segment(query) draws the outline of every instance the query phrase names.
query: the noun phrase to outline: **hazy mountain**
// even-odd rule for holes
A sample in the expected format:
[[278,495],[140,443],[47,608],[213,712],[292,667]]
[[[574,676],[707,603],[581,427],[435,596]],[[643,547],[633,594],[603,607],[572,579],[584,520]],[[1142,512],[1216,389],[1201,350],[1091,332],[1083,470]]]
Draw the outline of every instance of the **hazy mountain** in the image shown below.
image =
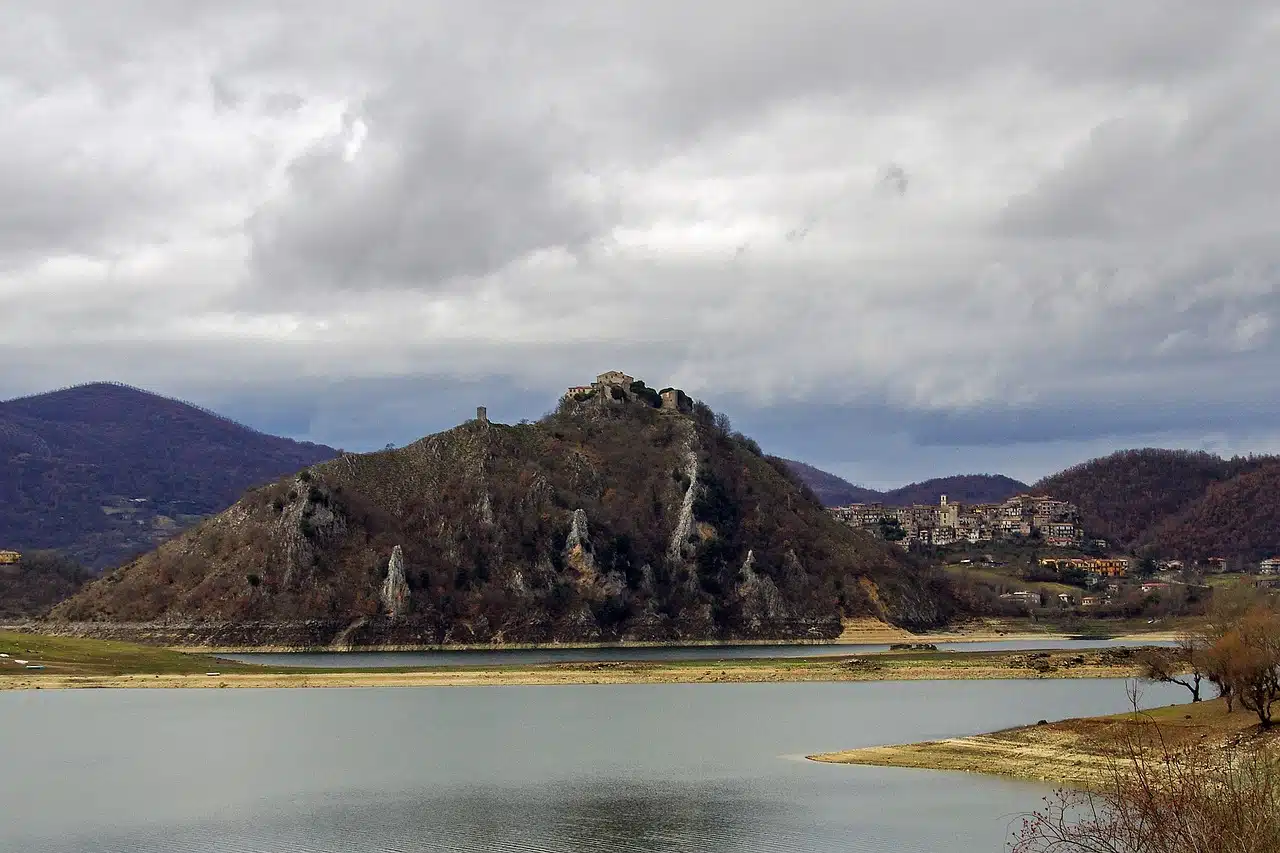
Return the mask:
[[197,407],[123,385],[102,382],[0,403],[0,547],[18,550],[55,549],[91,568],[110,566],[154,546],[205,515],[225,509],[249,486],[267,482],[337,455],[332,448],[266,435]]
[[827,506],[840,506],[849,504],[878,502],[896,506],[937,503],[943,494],[950,500],[965,503],[994,503],[1028,490],[1027,485],[1006,476],[986,474],[943,477],[911,484],[885,492],[854,485],[839,477],[802,462],[791,460],[784,460],[790,468],[819,498]]
[[1003,475],[983,474],[972,474],[936,478],[904,486],[884,493],[882,502],[896,506],[906,506],[920,504],[937,504],[944,494],[950,501],[968,504],[997,503],[1029,490],[1029,485]]
[[784,458],[785,463],[802,482],[809,487],[825,506],[840,506],[856,503],[874,502],[881,500],[883,496],[881,492],[855,485],[839,477],[802,462]]

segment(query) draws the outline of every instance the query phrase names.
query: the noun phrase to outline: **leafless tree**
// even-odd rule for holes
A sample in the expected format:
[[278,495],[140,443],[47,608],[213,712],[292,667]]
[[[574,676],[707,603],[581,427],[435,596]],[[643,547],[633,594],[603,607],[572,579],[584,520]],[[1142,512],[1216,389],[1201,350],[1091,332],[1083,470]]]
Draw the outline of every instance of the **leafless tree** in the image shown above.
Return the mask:
[[1010,845],[1015,853],[1277,853],[1280,849],[1280,763],[1273,751],[1240,747],[1226,751],[1201,749],[1175,750],[1166,743],[1157,724],[1135,712],[1134,724],[1124,742],[1121,754],[1101,788],[1095,791],[1064,790],[1047,799],[1043,808],[1025,816]]
[[1192,634],[1181,635],[1172,648],[1152,648],[1142,651],[1141,660],[1144,678],[1153,681],[1181,685],[1190,691],[1193,703],[1201,701],[1202,682],[1206,679],[1208,658],[1207,651],[1208,647],[1203,638]]

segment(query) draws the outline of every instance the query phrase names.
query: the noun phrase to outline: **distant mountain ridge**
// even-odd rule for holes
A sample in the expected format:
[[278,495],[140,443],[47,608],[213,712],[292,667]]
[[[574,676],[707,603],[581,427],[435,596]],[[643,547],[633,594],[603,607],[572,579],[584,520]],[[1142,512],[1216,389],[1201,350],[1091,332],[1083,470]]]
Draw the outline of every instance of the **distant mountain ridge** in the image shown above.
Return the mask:
[[92,568],[104,568],[149,549],[200,518],[229,506],[249,486],[266,482],[337,455],[333,448],[268,435],[203,408],[120,383],[98,382],[0,402],[0,547],[21,551],[54,549]]
[[1030,491],[1030,486],[1007,476],[991,474],[971,474],[936,478],[908,485],[886,492],[883,498],[884,503],[896,506],[907,506],[921,504],[936,504],[944,494],[951,501],[973,504],[1000,503],[1018,494]]
[[960,475],[937,478],[910,484],[888,491],[879,491],[855,485],[839,477],[802,462],[785,459],[788,466],[819,498],[827,506],[841,506],[853,503],[881,503],[893,506],[937,503],[944,494],[951,500],[963,503],[995,503],[1031,489],[1028,485],[1003,475],[984,474]]
[[805,485],[809,487],[825,506],[840,506],[855,503],[875,502],[883,500],[883,493],[878,491],[855,485],[839,477],[802,462],[787,459],[783,460],[790,469]]

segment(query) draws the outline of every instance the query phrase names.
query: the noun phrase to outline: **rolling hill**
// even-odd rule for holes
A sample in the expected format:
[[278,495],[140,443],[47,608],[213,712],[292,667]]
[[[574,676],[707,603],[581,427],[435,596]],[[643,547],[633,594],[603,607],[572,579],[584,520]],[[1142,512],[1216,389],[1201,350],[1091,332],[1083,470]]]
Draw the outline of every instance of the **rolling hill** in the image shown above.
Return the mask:
[[863,503],[883,500],[883,493],[855,485],[839,477],[802,462],[786,459],[783,460],[790,469],[804,484],[808,486],[825,506],[841,506],[853,503]]
[[53,549],[92,569],[102,569],[149,549],[200,518],[228,507],[244,490],[337,455],[332,448],[266,435],[200,408],[120,384],[97,383],[0,403],[0,547],[23,551]]
[[1002,475],[979,474],[975,475],[959,475],[932,479],[898,488],[884,493],[882,502],[895,506],[908,506],[918,504],[937,504],[943,495],[947,496],[949,501],[970,504],[1000,503],[1015,495],[1028,492],[1030,487],[1026,484]]

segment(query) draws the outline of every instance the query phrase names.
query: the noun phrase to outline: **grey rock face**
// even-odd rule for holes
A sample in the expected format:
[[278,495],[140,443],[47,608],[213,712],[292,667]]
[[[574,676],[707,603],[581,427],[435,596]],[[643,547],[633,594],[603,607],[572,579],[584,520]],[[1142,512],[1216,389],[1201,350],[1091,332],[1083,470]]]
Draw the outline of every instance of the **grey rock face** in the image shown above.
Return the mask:
[[388,564],[388,573],[381,591],[381,600],[384,610],[393,618],[397,618],[408,611],[410,593],[405,576],[403,555],[401,547],[397,544],[394,548]]
[[676,524],[668,548],[668,558],[678,562],[684,558],[689,547],[688,540],[694,529],[695,520],[693,511],[699,488],[699,465],[697,455],[691,449],[685,453],[685,475],[690,479],[690,484],[684,495]]

